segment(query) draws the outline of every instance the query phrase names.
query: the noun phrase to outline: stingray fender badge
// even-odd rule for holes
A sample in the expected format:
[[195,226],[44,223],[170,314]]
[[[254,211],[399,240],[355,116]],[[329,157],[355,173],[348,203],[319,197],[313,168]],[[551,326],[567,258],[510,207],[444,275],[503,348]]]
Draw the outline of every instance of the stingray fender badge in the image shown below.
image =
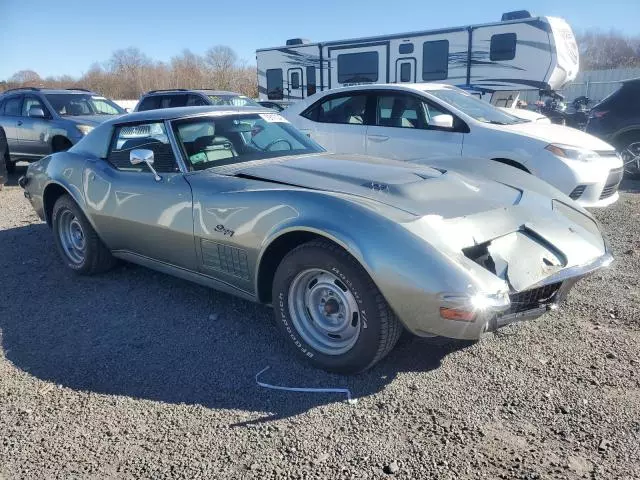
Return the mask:
[[215,231],[221,233],[225,236],[233,237],[234,233],[234,231],[233,230],[227,229],[224,227],[224,225],[219,224],[215,227]]

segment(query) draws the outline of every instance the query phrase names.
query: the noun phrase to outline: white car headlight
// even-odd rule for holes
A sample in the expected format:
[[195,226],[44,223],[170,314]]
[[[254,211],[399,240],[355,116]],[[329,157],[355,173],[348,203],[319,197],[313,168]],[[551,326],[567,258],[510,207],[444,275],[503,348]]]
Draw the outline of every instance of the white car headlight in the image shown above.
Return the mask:
[[94,126],[86,125],[76,125],[76,128],[84,135],[86,135],[94,129]]
[[588,162],[596,160],[601,157],[596,152],[589,150],[571,146],[559,144],[549,144],[544,148],[559,157],[579,161]]

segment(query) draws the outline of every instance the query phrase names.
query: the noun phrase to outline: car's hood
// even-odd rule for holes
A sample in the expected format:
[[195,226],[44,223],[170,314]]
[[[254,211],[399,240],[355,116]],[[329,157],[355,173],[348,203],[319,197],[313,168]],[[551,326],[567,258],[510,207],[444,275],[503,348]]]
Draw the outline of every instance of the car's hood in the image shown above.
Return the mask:
[[615,148],[596,137],[579,130],[573,128],[555,124],[546,124],[538,122],[528,122],[519,124],[500,126],[503,129],[521,134],[531,138],[535,138],[548,144],[552,143],[568,145],[598,151],[613,151]]
[[119,115],[83,115],[81,116],[69,116],[63,117],[67,120],[69,120],[79,124],[96,126],[106,121],[114,118]]
[[374,163],[363,161],[366,157],[335,154],[304,157],[280,162],[238,168],[234,174],[288,185],[352,195],[365,198],[389,205],[419,216],[435,214],[448,218],[502,208],[516,204],[521,196],[521,190],[501,183],[419,165],[379,160]]

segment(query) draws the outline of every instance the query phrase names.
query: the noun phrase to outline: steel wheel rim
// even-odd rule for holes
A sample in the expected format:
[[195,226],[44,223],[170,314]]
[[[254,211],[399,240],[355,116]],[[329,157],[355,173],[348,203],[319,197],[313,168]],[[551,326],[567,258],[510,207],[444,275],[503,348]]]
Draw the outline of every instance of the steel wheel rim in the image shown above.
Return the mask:
[[624,165],[624,171],[628,173],[635,174],[640,173],[640,142],[635,142],[628,145],[621,153]]
[[65,210],[60,213],[58,221],[58,235],[63,249],[68,259],[76,265],[82,264],[85,258],[86,240],[83,228],[77,217],[69,210]]
[[325,270],[317,268],[311,268],[298,273],[292,282],[289,290],[288,301],[289,310],[292,321],[297,331],[304,341],[315,350],[328,355],[340,355],[349,351],[357,341],[360,333],[360,314],[357,302],[351,290],[335,275]]

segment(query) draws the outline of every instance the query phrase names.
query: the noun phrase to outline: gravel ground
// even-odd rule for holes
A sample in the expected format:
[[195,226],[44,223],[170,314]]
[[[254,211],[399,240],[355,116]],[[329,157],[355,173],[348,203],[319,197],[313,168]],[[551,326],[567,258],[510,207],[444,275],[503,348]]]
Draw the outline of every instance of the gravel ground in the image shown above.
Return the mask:
[[[14,179],[0,194],[0,283],[4,290],[0,314],[0,478],[424,478],[455,479],[474,478],[579,478],[640,479],[640,183],[624,183],[622,197],[615,206],[595,212],[611,241],[617,259],[613,267],[580,282],[562,309],[535,321],[511,326],[474,344],[404,337],[389,357],[371,371],[351,378],[316,371],[298,362],[271,323],[269,309],[141,268],[125,264],[109,274],[90,278],[73,276],[58,261],[49,229],[36,218]],[[349,406],[341,395],[291,393],[262,389],[255,384],[254,375],[266,366],[272,366],[260,379],[267,382],[310,387],[348,387],[359,402]]]

